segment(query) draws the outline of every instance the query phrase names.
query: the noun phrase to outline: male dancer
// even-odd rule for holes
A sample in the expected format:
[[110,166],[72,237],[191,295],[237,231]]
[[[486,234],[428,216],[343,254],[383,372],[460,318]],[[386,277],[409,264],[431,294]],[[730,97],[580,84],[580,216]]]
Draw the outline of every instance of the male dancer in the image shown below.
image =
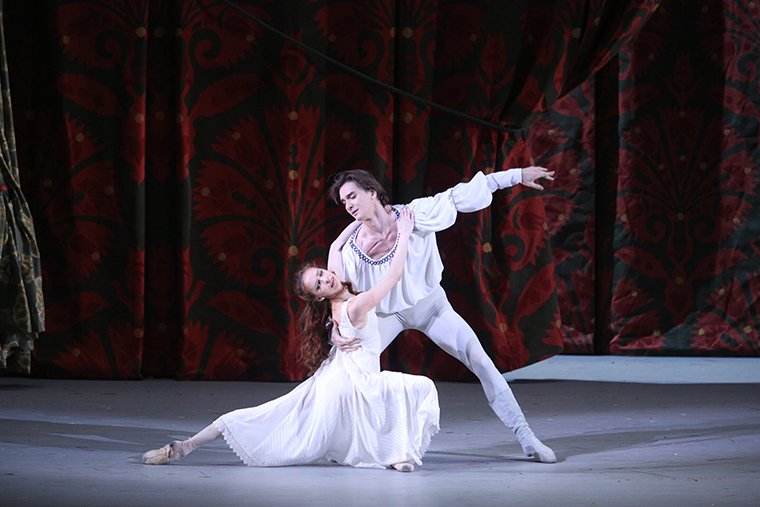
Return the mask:
[[[407,259],[401,280],[376,308],[383,350],[403,329],[415,329],[424,333],[445,351],[465,364],[480,380],[490,406],[501,420],[514,431],[526,455],[545,463],[556,463],[555,453],[532,433],[509,386],[481,345],[475,333],[459,314],[454,311],[440,284],[443,266],[435,239],[435,232],[444,230],[455,223],[458,212],[475,212],[491,205],[493,192],[520,183],[529,187],[544,190],[536,181],[541,178],[553,180],[554,172],[541,167],[530,166],[485,175],[480,171],[472,180],[430,197],[414,199],[409,205],[415,215],[415,226],[409,242]],[[396,248],[398,207],[390,207],[387,193],[371,174],[363,170],[350,170],[337,174],[328,192],[329,197],[345,206],[346,212],[362,223],[342,249],[344,276],[360,291],[368,290],[385,275]],[[351,350],[358,346],[357,341],[334,335],[333,342],[343,350]]]

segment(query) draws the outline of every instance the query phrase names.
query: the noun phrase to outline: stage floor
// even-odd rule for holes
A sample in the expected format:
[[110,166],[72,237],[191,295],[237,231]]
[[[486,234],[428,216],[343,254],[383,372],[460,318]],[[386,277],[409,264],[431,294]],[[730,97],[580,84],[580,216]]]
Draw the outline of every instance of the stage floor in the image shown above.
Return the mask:
[[693,507],[751,507],[760,505],[760,388],[760,360],[701,360],[672,358],[665,370],[689,372],[665,381],[655,372],[663,366],[656,360],[627,362],[626,374],[609,375],[609,363],[621,358],[589,359],[566,356],[506,375],[511,385],[535,433],[558,454],[558,464],[541,464],[523,456],[518,442],[489,409],[479,384],[437,382],[441,406],[441,432],[435,436],[423,465],[410,474],[335,466],[247,468],[221,440],[201,448],[184,460],[162,466],[143,466],[139,459],[142,452],[194,434],[223,412],[261,403],[291,390],[296,384],[147,380],[136,382],[42,380],[0,377],[0,507],[304,506],[421,507],[475,506],[564,507],[630,507],[674,505]]

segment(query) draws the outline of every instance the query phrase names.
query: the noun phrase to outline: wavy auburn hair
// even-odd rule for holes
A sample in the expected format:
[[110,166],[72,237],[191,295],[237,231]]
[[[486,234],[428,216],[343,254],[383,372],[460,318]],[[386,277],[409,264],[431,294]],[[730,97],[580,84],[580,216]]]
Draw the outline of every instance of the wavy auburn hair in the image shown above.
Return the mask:
[[[299,360],[308,368],[310,377],[328,356],[332,345],[330,339],[334,324],[332,318],[330,301],[326,299],[318,300],[304,285],[303,278],[306,271],[311,268],[327,270],[324,266],[315,262],[309,262],[301,265],[293,276],[293,291],[305,302],[298,319],[301,329],[301,342],[299,352]],[[352,294],[356,294],[350,282],[342,282]]]

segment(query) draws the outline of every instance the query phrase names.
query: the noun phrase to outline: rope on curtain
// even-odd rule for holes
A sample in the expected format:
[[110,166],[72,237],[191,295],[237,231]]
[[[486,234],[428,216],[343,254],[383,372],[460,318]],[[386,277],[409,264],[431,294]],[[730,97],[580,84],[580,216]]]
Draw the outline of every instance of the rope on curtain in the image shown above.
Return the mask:
[[222,2],[254,21],[267,30],[313,55],[323,59],[328,62],[363,80],[368,81],[379,87],[423,105],[428,106],[446,113],[477,124],[504,132],[513,133],[523,133],[524,127],[509,127],[492,123],[419,97],[367,75],[310,47],[278,30],[238,6],[229,0],[222,0]]

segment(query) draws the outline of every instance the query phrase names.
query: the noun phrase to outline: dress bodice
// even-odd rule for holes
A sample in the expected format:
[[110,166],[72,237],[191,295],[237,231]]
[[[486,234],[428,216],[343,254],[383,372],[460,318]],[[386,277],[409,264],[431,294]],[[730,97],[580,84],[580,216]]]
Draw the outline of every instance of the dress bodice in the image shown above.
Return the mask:
[[366,325],[360,329],[355,328],[348,315],[348,305],[351,299],[342,303],[341,310],[341,323],[339,327],[340,334],[346,338],[357,338],[361,340],[359,350],[352,352],[346,354],[358,354],[362,356],[371,356],[379,361],[380,349],[380,337],[378,327],[378,319],[374,309],[370,310],[367,315]]

